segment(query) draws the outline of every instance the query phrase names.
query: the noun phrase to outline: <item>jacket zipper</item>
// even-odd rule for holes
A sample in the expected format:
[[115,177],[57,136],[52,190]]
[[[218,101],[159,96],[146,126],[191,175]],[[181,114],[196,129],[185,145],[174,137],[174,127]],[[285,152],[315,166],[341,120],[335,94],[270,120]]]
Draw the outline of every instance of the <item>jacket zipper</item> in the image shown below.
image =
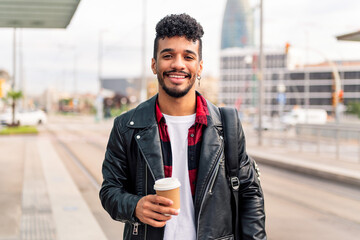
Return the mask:
[[[145,197],[148,194],[147,189],[148,174],[147,171],[147,165],[145,162]],[[136,222],[132,224],[134,225],[133,231],[133,235],[138,235],[138,230],[139,224],[140,223]],[[144,239],[146,240],[147,230],[147,224],[143,224],[146,226],[144,226],[145,230],[144,235]]]
[[[148,192],[147,193],[148,178],[147,169],[148,167],[146,162],[145,165],[145,196],[147,196]],[[147,224],[145,224],[144,240],[146,240],[147,236]]]
[[[147,173],[148,167],[148,163],[146,158],[143,152],[140,149],[140,152],[144,159],[145,163],[145,197],[148,193],[147,191],[148,179],[148,171]],[[146,240],[147,236],[147,224],[143,224],[145,225],[144,228],[144,239]],[[154,180],[155,180],[155,177],[153,173],[152,172],[151,168],[149,168],[149,170],[151,173]]]
[[[206,194],[209,190],[210,184],[210,182],[209,182],[206,187],[205,191],[202,197],[201,203],[198,216],[197,225],[197,231],[196,235],[197,235],[196,239],[198,239],[199,231],[199,222],[201,214],[202,209],[204,202]],[[209,178],[212,180],[215,178],[215,174],[217,174],[218,170],[218,168],[220,161],[222,157],[224,145],[223,147],[223,141],[221,141],[221,146],[220,153],[221,153],[219,158],[218,158],[215,166],[217,167],[213,170],[211,177]],[[221,140],[223,140],[222,136],[221,135]],[[215,183],[212,183],[212,184],[213,185]],[[214,181],[210,181],[212,182]]]
[[136,222],[132,224],[134,225],[133,229],[133,235],[138,235],[138,228],[139,224],[140,223]]
[[220,161],[218,162],[216,166],[215,173],[213,174],[209,189],[208,193],[211,195],[214,193],[212,192],[215,181],[218,174],[218,172],[221,164],[222,165],[224,163],[223,152],[220,157]]

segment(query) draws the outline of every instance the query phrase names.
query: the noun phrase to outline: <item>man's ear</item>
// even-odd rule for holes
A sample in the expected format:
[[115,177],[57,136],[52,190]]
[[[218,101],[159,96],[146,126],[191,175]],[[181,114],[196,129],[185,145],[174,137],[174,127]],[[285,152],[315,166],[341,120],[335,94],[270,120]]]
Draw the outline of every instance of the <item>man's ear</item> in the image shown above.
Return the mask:
[[203,60],[201,60],[199,64],[199,69],[197,75],[200,76],[201,76],[201,75],[203,68]]
[[154,74],[157,74],[156,65],[156,61],[153,57],[152,59],[151,68]]

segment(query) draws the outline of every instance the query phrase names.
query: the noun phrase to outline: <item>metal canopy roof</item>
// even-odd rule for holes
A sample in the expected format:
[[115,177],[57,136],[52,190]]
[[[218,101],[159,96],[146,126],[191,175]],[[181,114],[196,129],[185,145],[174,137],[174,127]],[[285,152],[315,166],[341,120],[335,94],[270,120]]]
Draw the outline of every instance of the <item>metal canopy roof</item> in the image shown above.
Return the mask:
[[70,22],[81,0],[0,0],[0,28],[66,28]]
[[336,40],[352,41],[360,41],[360,31],[355,31],[357,32],[347,33],[349,34],[340,35],[336,37],[338,39]]

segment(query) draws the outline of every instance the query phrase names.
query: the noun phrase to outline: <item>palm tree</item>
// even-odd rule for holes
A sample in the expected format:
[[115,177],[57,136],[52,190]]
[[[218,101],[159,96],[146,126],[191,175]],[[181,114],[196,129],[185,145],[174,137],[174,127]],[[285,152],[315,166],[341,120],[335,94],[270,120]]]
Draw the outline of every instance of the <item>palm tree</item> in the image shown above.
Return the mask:
[[15,111],[16,101],[21,98],[23,97],[22,91],[9,90],[7,94],[7,98],[11,98],[12,100],[12,105],[11,103],[12,109],[12,122],[11,126],[15,126]]

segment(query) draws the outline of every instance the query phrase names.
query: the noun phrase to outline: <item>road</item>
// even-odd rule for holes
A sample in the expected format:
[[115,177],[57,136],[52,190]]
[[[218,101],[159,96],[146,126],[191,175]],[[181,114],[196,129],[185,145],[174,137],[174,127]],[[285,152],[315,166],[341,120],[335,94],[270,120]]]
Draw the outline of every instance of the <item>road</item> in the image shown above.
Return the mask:
[[261,170],[262,174],[261,179],[265,197],[267,220],[267,228],[269,239],[291,239],[295,240],[336,239],[355,239],[360,233],[360,190],[350,186],[346,186],[294,173],[265,166],[261,166]]
[[[356,239],[360,234],[360,189],[310,177],[266,166],[260,166],[262,175],[261,176],[262,185],[264,190],[267,218],[266,222],[269,239],[285,240],[340,239]],[[102,180],[101,171],[101,166],[109,133],[112,125],[111,121],[103,123],[95,123],[93,118],[85,118],[57,117],[51,119],[50,123],[44,127],[45,136],[50,137],[53,141],[58,152],[100,225],[109,239],[121,239],[123,225],[112,220],[102,208],[98,196],[98,190]]]

